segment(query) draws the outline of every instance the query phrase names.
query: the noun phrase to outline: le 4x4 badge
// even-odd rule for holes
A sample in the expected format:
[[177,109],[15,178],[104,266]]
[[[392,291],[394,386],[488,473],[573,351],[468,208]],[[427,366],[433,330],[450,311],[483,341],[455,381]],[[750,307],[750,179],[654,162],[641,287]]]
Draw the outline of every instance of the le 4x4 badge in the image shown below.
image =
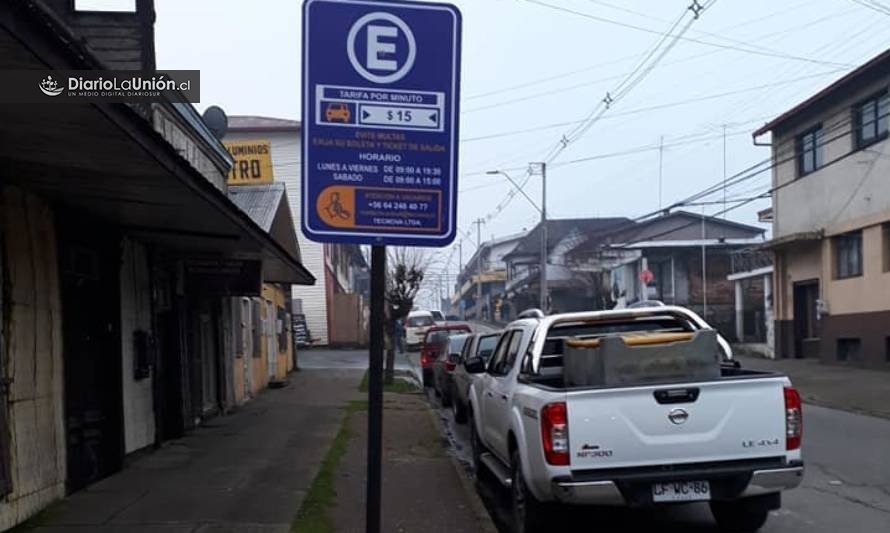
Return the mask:
[[780,443],[780,439],[776,438],[772,439],[748,440],[742,442],[742,448],[750,448],[767,447],[778,446]]

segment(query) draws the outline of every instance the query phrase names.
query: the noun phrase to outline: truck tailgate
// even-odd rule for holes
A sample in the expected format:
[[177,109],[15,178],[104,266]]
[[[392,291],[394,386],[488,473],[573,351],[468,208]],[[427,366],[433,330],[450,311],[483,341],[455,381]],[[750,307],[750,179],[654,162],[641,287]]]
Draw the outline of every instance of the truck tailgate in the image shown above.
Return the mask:
[[750,459],[781,456],[785,453],[784,377],[778,376],[752,379],[720,380],[699,383],[637,386],[625,388],[568,391],[567,400],[571,469],[611,468]]

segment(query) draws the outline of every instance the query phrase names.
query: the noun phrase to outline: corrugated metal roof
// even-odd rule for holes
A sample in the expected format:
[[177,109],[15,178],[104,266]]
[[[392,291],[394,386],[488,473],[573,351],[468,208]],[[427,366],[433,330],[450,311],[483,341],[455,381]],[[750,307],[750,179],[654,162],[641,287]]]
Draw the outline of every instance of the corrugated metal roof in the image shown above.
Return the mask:
[[[608,217],[604,218],[547,219],[547,237],[548,251],[552,251],[557,244],[572,231],[576,229],[584,235],[595,235],[626,227],[634,221],[624,217]],[[540,255],[541,245],[541,223],[539,222],[531,231],[527,232],[520,242],[513,251],[505,255],[506,258],[524,254]]]
[[301,129],[301,121],[273,117],[232,115],[228,117],[228,131],[296,131]]
[[285,193],[285,186],[282,182],[257,185],[241,185],[228,187],[228,196],[232,201],[266,232],[270,231],[281,200]]

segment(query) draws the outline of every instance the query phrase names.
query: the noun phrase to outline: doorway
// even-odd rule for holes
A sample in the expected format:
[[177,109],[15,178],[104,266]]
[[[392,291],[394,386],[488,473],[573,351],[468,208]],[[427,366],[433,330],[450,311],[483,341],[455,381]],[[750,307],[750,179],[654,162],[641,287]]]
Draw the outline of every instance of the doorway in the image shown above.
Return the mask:
[[121,469],[124,453],[122,398],[122,363],[120,329],[120,239],[105,227],[82,222],[82,217],[59,216],[59,240],[63,326],[64,392],[67,457],[67,487],[70,492],[78,490]]
[[199,350],[201,361],[202,389],[202,415],[212,415],[217,413],[220,407],[218,382],[219,376],[218,360],[217,355],[218,351],[217,334],[214,314],[208,311],[198,314],[198,328]]
[[794,353],[796,358],[819,357],[820,324],[817,308],[819,297],[819,280],[810,280],[802,282],[795,283],[793,287],[794,321]]
[[277,379],[277,374],[278,352],[276,332],[277,326],[277,316],[275,310],[275,304],[270,301],[266,301],[266,320],[267,358],[268,380],[272,381]]

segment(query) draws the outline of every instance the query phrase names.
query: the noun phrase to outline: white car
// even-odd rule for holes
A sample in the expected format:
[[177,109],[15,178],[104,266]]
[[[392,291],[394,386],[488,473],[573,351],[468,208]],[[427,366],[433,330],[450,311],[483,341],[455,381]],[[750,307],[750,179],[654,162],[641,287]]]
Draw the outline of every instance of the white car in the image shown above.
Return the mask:
[[408,314],[405,324],[405,344],[410,349],[415,349],[420,347],[423,342],[427,330],[435,324],[434,318],[431,312],[427,311],[413,311]]
[[802,417],[800,396],[785,375],[743,369],[732,363],[730,346],[697,315],[680,307],[664,306],[524,318],[507,325],[486,367],[478,357],[465,362],[466,371],[479,374],[470,385],[468,414],[475,467],[489,469],[512,493],[515,532],[548,531],[548,514],[554,504],[647,506],[707,500],[721,531],[754,532],[765,523],[769,511],[781,507],[780,492],[800,484],[804,472],[801,451]]

